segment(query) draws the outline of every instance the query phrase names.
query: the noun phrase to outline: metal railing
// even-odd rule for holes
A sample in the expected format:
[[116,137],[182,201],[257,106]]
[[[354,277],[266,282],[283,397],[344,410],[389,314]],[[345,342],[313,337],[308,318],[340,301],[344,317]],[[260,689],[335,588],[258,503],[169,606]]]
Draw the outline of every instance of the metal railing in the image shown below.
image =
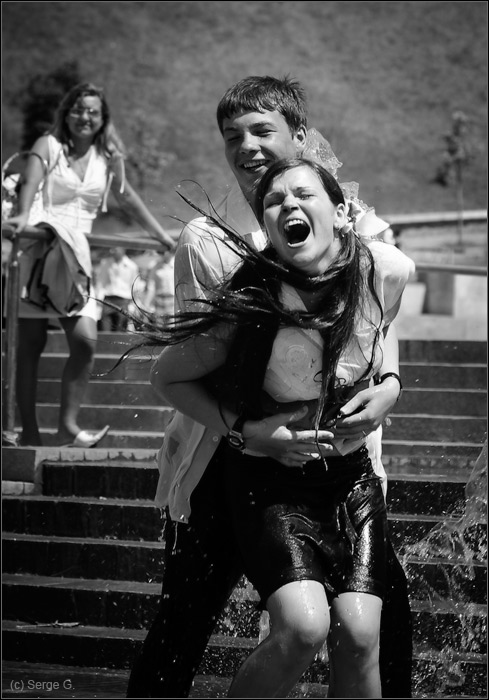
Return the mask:
[[[12,244],[8,265],[6,321],[6,363],[4,375],[5,408],[5,430],[13,432],[15,424],[15,390],[18,313],[20,301],[19,277],[20,245],[21,238],[49,241],[53,236],[45,230],[29,226],[20,235],[13,234],[12,229],[7,226],[2,226],[2,236],[11,240]],[[161,250],[160,242],[147,238],[130,238],[122,236],[112,236],[96,234],[90,237],[90,246],[111,248],[118,245],[133,250]],[[391,227],[408,228],[422,226],[456,224],[459,214],[448,212],[441,214],[426,214],[390,217]],[[453,274],[487,276],[487,268],[482,266],[456,265],[421,262],[416,264],[416,271],[439,271]],[[466,212],[464,218],[467,222],[482,223],[487,221],[487,212],[486,211]]]
[[[5,404],[4,423],[3,429],[8,432],[13,432],[15,425],[15,386],[17,366],[18,319],[20,300],[20,275],[21,239],[48,241],[52,239],[52,234],[44,229],[28,226],[19,234],[14,234],[11,228],[2,224],[2,236],[11,241],[12,247],[9,256],[6,293],[5,356],[5,365],[3,375],[3,387]],[[159,242],[149,238],[130,239],[122,236],[93,235],[89,238],[91,247],[111,248],[117,246],[121,246],[132,250],[155,251],[163,250]]]
[[456,275],[462,275],[485,276],[487,275],[487,267],[455,264],[448,264],[425,262],[416,262],[416,272],[433,271],[444,272]]
[[[399,232],[406,228],[429,227],[441,227],[447,225],[457,225],[461,217],[461,213],[448,211],[448,212],[421,213],[419,214],[402,214],[382,215],[382,219],[389,223],[390,227],[395,231]],[[470,210],[463,212],[462,217],[464,224],[483,224],[487,222],[487,210]]]

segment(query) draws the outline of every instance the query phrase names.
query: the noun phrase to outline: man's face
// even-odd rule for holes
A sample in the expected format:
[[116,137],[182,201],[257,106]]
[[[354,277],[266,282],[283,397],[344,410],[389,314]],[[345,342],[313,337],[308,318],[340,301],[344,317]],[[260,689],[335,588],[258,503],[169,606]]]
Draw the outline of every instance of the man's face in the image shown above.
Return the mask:
[[303,126],[296,134],[292,134],[284,117],[277,111],[265,111],[263,112],[241,112],[223,120],[223,135],[225,147],[225,155],[228,163],[246,197],[251,200],[257,184],[272,163],[282,158],[292,157],[301,152],[305,141],[306,130]]

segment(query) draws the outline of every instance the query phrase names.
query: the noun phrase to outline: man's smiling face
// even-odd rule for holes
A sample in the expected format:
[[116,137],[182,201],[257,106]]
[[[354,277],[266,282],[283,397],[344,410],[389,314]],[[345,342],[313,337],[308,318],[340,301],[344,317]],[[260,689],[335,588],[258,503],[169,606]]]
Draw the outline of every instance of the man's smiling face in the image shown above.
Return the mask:
[[280,159],[294,156],[301,151],[304,144],[306,133],[305,128],[301,128],[296,134],[292,134],[284,117],[277,111],[265,111],[263,112],[240,112],[229,118],[225,118],[223,122],[223,135],[225,147],[225,155],[228,163],[246,197],[251,201],[257,184],[260,179],[273,162]]

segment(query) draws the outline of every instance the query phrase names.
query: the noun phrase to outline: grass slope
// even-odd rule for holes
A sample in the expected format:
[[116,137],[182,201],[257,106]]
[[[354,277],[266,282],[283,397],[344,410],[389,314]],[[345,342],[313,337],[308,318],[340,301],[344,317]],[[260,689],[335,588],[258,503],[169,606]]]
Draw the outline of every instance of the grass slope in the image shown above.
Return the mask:
[[461,109],[472,119],[471,136],[475,158],[466,175],[465,207],[486,207],[487,35],[487,2],[298,2],[3,2],[3,139],[4,157],[18,147],[21,89],[32,75],[48,72],[67,61],[77,59],[84,76],[106,87],[116,123],[125,141],[132,144],[141,125],[153,137],[168,164],[161,176],[153,178],[144,197],[158,216],[175,214],[188,217],[190,213],[174,192],[181,178],[199,180],[214,197],[229,178],[215,121],[215,109],[220,96],[235,81],[249,74],[293,75],[303,83],[309,96],[310,126],[316,126],[330,141],[343,166],[339,179],[360,181],[360,196],[383,214],[456,209],[455,190],[430,183],[444,149],[442,136],[450,129],[453,110]]

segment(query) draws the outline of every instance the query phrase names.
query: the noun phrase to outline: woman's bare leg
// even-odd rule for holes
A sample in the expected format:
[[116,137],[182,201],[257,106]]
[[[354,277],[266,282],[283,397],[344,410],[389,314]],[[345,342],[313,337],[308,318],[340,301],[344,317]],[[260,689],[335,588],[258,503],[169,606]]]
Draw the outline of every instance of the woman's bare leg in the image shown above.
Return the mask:
[[96,321],[88,317],[78,316],[71,318],[61,318],[60,322],[66,334],[70,353],[62,374],[61,393],[61,401],[58,426],[58,439],[62,442],[74,437],[79,433],[81,429],[78,423],[78,418],[81,404],[85,396],[90,379],[94,363],[95,351],[97,336],[97,326]]
[[330,622],[328,601],[322,584],[315,581],[300,581],[286,584],[271,595],[267,602],[267,608],[270,615],[270,633],[252,653],[240,668],[231,686],[228,697],[237,698],[285,698],[311,663],[327,636]]
[[330,663],[332,670],[328,697],[341,698],[382,698],[379,665],[379,638],[382,603],[381,599],[371,594],[350,592],[341,594],[333,600],[331,608]]

